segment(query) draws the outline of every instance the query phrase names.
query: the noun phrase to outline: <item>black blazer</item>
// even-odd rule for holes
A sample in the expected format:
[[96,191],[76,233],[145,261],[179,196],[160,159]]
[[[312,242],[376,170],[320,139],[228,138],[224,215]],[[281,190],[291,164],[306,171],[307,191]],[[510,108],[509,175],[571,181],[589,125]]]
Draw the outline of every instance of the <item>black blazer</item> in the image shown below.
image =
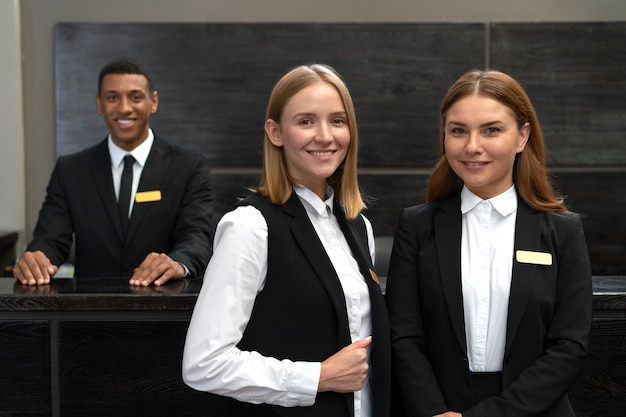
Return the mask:
[[47,193],[31,241],[26,250],[44,252],[56,266],[62,264],[68,257],[74,234],[75,244],[75,276],[128,277],[150,252],[164,253],[187,266],[191,276],[202,276],[212,252],[212,195],[208,164],[204,159],[156,137],[143,170],[137,192],[160,190],[161,200],[141,203],[135,202],[128,226],[128,233],[124,240],[118,213],[111,171],[111,162],[106,139],[97,145],[74,154],[58,158],[47,189]]
[[[299,198],[294,192],[284,205],[275,205],[265,198],[255,194],[245,199],[241,204],[254,206],[261,211],[268,225],[268,268],[265,286],[256,298],[253,310],[242,339],[238,345],[240,349],[257,351],[264,355],[278,358],[305,361],[322,361],[351,343],[349,327],[344,294],[337,274]],[[384,417],[389,416],[390,364],[391,359],[388,316],[380,285],[374,280],[364,224],[362,218],[347,221],[339,204],[335,202],[334,209],[336,217],[369,288],[372,320],[371,379],[373,416]],[[353,415],[353,395],[328,392],[318,393],[314,406],[308,407],[286,407],[235,403],[231,416],[261,416],[336,417]]]
[[462,219],[459,194],[442,202],[406,208],[402,211],[395,236],[390,263],[386,295],[391,324],[393,361],[392,369],[400,387],[409,416],[430,416],[450,410],[462,413],[464,417],[481,416],[527,417],[531,416],[574,417],[566,394],[580,374],[588,349],[592,309],[591,269],[580,219],[572,214],[543,213],[533,210],[520,199],[516,218],[514,249],[552,254],[552,265],[521,263],[514,258],[502,379],[503,392],[497,397],[491,397],[473,405],[466,345],[460,268],[460,243]]

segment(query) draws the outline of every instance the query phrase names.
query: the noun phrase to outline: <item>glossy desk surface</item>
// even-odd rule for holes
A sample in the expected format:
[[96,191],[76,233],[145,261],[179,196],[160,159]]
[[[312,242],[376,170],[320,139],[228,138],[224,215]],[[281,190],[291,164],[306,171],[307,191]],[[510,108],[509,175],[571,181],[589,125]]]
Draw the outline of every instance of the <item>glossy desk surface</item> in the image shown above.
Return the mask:
[[153,286],[145,287],[128,285],[128,278],[52,278],[50,285],[34,286],[21,285],[14,277],[0,278],[0,319],[14,319],[21,318],[38,319],[45,318],[49,319],[73,316],[113,319],[123,317],[139,319],[144,318],[156,318],[164,316],[181,319],[190,318],[203,279],[197,278],[171,281],[160,287]]
[[[23,286],[13,278],[0,278],[0,312],[41,311],[144,311],[191,311],[202,284],[202,279],[197,278],[172,281],[160,287],[142,287],[129,285],[126,278],[53,278],[49,285],[39,286]],[[594,309],[626,309],[626,276],[593,276]]]

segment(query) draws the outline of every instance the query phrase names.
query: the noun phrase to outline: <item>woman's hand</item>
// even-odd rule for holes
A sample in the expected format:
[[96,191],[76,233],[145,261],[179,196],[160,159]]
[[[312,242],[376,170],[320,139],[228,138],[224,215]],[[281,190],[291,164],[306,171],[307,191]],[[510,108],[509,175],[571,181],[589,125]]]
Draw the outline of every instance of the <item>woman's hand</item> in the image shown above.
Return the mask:
[[321,368],[320,379],[318,387],[318,392],[330,391],[344,393],[354,392],[362,389],[367,373],[369,366],[367,362],[367,347],[372,343],[372,337],[354,342],[333,355],[321,363]]

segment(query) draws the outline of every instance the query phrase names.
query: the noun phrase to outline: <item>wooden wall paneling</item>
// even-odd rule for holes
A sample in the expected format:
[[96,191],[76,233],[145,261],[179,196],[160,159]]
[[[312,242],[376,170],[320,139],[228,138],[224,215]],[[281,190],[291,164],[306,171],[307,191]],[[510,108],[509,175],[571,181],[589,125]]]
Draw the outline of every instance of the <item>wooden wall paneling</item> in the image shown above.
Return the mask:
[[368,207],[364,212],[365,216],[371,221],[376,236],[393,236],[398,219],[402,208],[424,203],[428,174],[419,173],[417,174],[388,174],[384,175],[370,174],[360,174],[359,179],[363,192],[373,200],[368,203]]
[[233,205],[237,203],[240,199],[250,194],[249,188],[254,188],[259,184],[261,168],[243,173],[239,172],[222,171],[212,172],[211,176],[213,189],[214,207],[214,212],[212,215],[214,229],[218,222],[224,214],[232,209]]
[[433,140],[436,136],[438,104],[451,82],[468,68],[485,66],[485,28],[483,24],[358,24],[312,24],[303,23],[263,24],[138,24],[61,23],[55,27],[55,49],[57,124],[56,136],[58,153],[63,154],[79,150],[104,138],[106,130],[95,110],[97,75],[102,65],[117,56],[134,56],[148,64],[155,74],[160,97],[159,112],[152,118],[155,131],[163,137],[207,155],[214,167],[259,167],[265,108],[273,84],[285,71],[298,64],[319,61],[332,65],[343,75],[354,97],[364,150],[362,160],[364,166],[389,167],[431,166],[434,152]]
[[[450,84],[467,69],[485,67],[486,43],[483,24],[139,24],[61,23],[55,29],[57,100],[57,147],[59,155],[81,149],[102,139],[107,131],[95,110],[94,96],[98,71],[102,65],[114,56],[132,55],[147,63],[154,71],[161,100],[153,125],[157,134],[208,156],[213,170],[216,206],[215,221],[245,192],[244,187],[256,184],[260,170],[264,111],[272,84],[290,67],[304,62],[323,61],[339,69],[352,91],[358,116],[361,142],[360,166],[363,189],[376,200],[367,212],[378,235],[392,235],[400,208],[422,202],[427,172],[434,164],[437,153],[438,105]],[[489,65],[513,75],[523,84],[534,102],[546,137],[548,165],[563,181],[562,188],[574,210],[586,213],[585,226],[595,274],[623,274],[626,270],[624,259],[624,216],[620,211],[621,186],[626,168],[626,150],[621,143],[621,123],[626,103],[621,87],[626,86],[626,74],[622,69],[626,61],[626,23],[622,22],[496,23],[490,25]]]
[[492,67],[506,72],[515,77],[527,91],[536,108],[544,133],[547,146],[549,164],[556,166],[626,166],[626,148],[623,144],[623,128],[626,111],[626,70],[626,22],[530,22],[526,23],[495,23],[490,25],[490,62]]
[[[394,174],[370,172],[359,174],[359,180],[362,190],[369,200],[367,209],[363,212],[372,223],[376,236],[393,235],[396,223],[402,208],[425,202],[425,193],[427,180],[429,175],[427,171],[415,173],[411,172]],[[213,173],[213,179],[216,211],[215,222],[241,198],[249,194],[248,187],[253,187],[257,185],[261,174],[249,174]]]
[[626,196],[622,191],[626,182],[626,171],[590,172],[585,171],[577,172],[556,172],[553,176],[566,198],[565,202],[569,209],[582,215],[584,228],[592,266],[593,275],[626,275],[626,210]]

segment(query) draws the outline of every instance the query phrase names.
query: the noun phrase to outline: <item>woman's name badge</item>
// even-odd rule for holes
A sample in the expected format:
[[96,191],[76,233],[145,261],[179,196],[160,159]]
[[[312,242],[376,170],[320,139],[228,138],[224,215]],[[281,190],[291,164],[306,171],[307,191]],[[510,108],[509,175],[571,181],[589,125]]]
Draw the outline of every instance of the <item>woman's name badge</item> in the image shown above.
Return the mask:
[[516,258],[517,262],[522,263],[534,264],[539,265],[552,265],[552,254],[548,253],[520,250],[516,250]]
[[371,269],[369,269],[369,271],[373,280],[380,286],[380,282],[378,277],[376,273]]
[[138,192],[136,193],[135,202],[138,203],[150,202],[159,201],[161,200],[161,192],[160,190],[156,190],[154,191],[150,191]]

